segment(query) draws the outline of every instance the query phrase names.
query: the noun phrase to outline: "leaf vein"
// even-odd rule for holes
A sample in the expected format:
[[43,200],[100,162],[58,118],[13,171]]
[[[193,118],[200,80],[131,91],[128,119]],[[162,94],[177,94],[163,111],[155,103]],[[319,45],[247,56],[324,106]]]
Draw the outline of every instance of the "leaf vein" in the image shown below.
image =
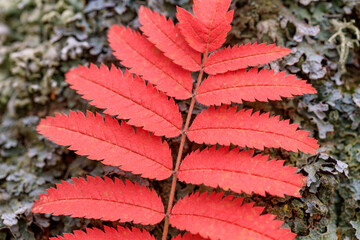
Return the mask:
[[145,209],[158,213],[163,214],[163,212],[158,211],[154,209],[147,207],[141,205],[124,202],[121,202],[113,200],[105,199],[87,198],[73,198],[69,199],[63,199],[51,201],[49,201],[41,203],[41,205],[37,206],[37,207],[49,205],[59,202],[76,201],[88,200],[91,201],[101,201],[115,203],[124,205],[128,205]]
[[107,86],[101,84],[101,83],[94,81],[90,80],[90,78],[82,76],[77,74],[77,75],[83,79],[88,81],[101,87],[120,96],[141,107],[151,112],[155,115],[161,118],[167,122],[180,131],[180,129],[176,126],[169,120],[164,117],[158,113],[154,111],[150,108],[145,106],[138,102],[112,89],[107,87]]
[[102,142],[105,142],[114,146],[117,147],[125,149],[128,151],[141,156],[150,160],[154,162],[171,171],[173,170],[170,168],[169,168],[160,162],[156,161],[155,159],[151,158],[148,156],[140,153],[128,148],[124,147],[103,139],[93,136],[85,132],[79,131],[75,131],[75,130],[64,127],[61,127],[49,125],[48,126],[55,128],[66,130],[72,132],[79,133],[86,136],[93,138]]
[[236,173],[253,176],[261,178],[269,179],[275,181],[276,181],[287,184],[292,186],[299,187],[299,186],[295,184],[288,181],[284,180],[277,179],[269,176],[266,176],[258,174],[252,173],[236,170],[223,169],[207,168],[193,168],[189,169],[185,169],[179,171],[181,172],[190,171],[216,171],[225,172]]
[[314,147],[309,144],[293,137],[292,137],[282,134],[268,131],[251,129],[243,128],[239,128],[221,127],[203,127],[199,129],[191,129],[190,131],[192,132],[206,130],[229,130],[246,131],[250,131],[264,133],[276,135],[293,140],[304,144],[308,146],[312,148]]
[[256,84],[258,85],[252,84],[253,85],[248,84],[250,85],[235,86],[223,88],[211,89],[197,94],[198,96],[201,95],[205,95],[214,92],[223,91],[232,90],[230,89],[244,88],[248,88],[255,87],[253,88],[260,87],[289,87],[299,89],[307,89],[309,88],[305,86],[301,86],[285,85],[280,85],[262,84]]
[[[159,66],[144,55],[130,44],[124,39],[120,39],[120,41],[123,41],[129,47],[139,55],[142,57],[151,64],[162,72],[166,75],[171,79],[172,79],[181,87],[187,92],[191,95],[192,93],[187,89],[175,78],[171,75],[165,71]],[[116,36],[119,40],[119,36],[117,35]],[[144,39],[147,41],[149,40]]]

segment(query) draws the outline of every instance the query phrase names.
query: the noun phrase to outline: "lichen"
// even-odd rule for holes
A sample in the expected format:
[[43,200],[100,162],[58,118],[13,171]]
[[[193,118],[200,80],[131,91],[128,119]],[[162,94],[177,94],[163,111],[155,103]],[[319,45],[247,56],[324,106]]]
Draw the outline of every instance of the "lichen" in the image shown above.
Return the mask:
[[[335,19],[331,19],[330,22],[334,27],[336,31],[329,39],[330,42],[335,43],[336,39],[339,39],[339,56],[340,54],[339,62],[341,69],[341,71],[346,72],[346,69],[345,64],[346,64],[350,49],[356,47],[354,46],[359,46],[360,40],[360,30],[353,24],[355,24],[355,20],[351,20],[350,22],[346,22],[346,19],[343,23]],[[345,30],[352,31],[354,35],[354,37],[351,36],[351,35]]]
[[[68,88],[64,80],[64,73],[78,64],[99,63],[120,65],[113,56],[106,39],[107,29],[113,24],[124,24],[136,29],[140,25],[136,15],[141,3],[174,19],[177,5],[188,8],[192,3],[188,0],[134,1],[94,0],[88,1],[66,0],[13,0],[0,2],[0,239],[41,239],[88,226],[98,226],[100,222],[43,215],[33,215],[29,210],[37,195],[61,180],[88,174],[127,177],[132,176],[132,181],[141,181],[137,177],[116,168],[105,168],[99,163],[75,156],[71,151],[56,145],[38,135],[35,129],[40,118],[58,111],[94,109]],[[354,239],[359,237],[360,155],[360,90],[359,50],[355,43],[360,15],[360,3],[355,0],[333,0],[329,1],[291,0],[232,0],[232,7],[235,11],[233,27],[227,42],[232,45],[250,42],[262,42],[275,43],[292,49],[293,53],[283,60],[273,62],[269,65],[277,71],[287,71],[309,81],[318,91],[318,95],[310,95],[282,102],[260,103],[245,103],[239,107],[253,106],[256,110],[268,111],[297,123],[320,141],[321,147],[318,155],[310,157],[302,154],[265,149],[271,156],[287,160],[286,164],[297,166],[300,172],[308,177],[302,199],[240,194],[248,201],[254,201],[265,207],[265,211],[274,214],[299,235],[298,239]],[[212,189],[179,183],[178,198],[196,190],[205,191]],[[151,185],[160,192],[168,192],[169,182],[154,183],[146,179],[146,185]],[[345,35],[345,40],[353,43],[354,48],[347,48],[340,34]],[[184,151],[195,147],[187,143]],[[152,233],[158,234],[160,229],[151,228]],[[178,234],[178,230],[170,229],[171,234]],[[328,42],[333,35],[334,43]],[[341,71],[346,66],[347,73]],[[198,107],[195,112],[202,111]]]

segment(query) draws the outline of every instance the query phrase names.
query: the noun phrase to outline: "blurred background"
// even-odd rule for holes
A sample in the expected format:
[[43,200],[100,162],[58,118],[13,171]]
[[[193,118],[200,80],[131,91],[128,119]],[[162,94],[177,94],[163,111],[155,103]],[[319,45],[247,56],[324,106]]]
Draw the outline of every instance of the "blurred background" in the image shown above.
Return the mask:
[[[141,4],[176,20],[176,5],[191,10],[191,0],[0,0],[0,239],[47,239],[58,234],[88,227],[100,227],[100,221],[35,214],[30,213],[32,204],[46,189],[63,180],[88,175],[129,177],[133,181],[152,186],[165,199],[169,188],[169,181],[156,182],[145,180],[113,167],[105,167],[97,161],[91,161],[45,139],[36,133],[36,127],[40,119],[55,112],[67,112],[71,110],[95,110],[64,82],[64,75],[70,68],[91,63],[121,66],[113,56],[106,37],[108,28],[114,24],[128,25],[135,29],[139,27],[137,13]],[[290,100],[267,103],[244,103],[242,107],[252,107],[258,110],[267,111],[300,124],[301,128],[309,131],[321,144],[318,155],[310,157],[305,155],[277,150],[267,150],[269,154],[286,160],[287,164],[298,167],[300,172],[307,176],[307,185],[303,191],[303,198],[280,198],[272,196],[242,195],[249,201],[257,201],[256,205],[266,206],[266,212],[278,215],[292,231],[298,234],[298,239],[313,240],[360,239],[360,47],[360,0],[233,0],[231,8],[235,10],[233,26],[226,42],[230,45],[259,42],[275,43],[294,50],[292,54],[267,66],[279,71],[286,71],[309,81],[318,90],[318,95],[308,95]],[[203,186],[198,187],[179,184],[177,198],[194,191],[209,190]],[[156,235],[162,231],[160,225],[145,228]],[[180,110],[185,109],[187,102],[180,102]],[[178,139],[169,141],[170,146],[176,146]],[[175,236],[179,231],[171,229],[170,233]],[[187,149],[196,148],[188,143]],[[117,224],[108,221],[107,225]]]

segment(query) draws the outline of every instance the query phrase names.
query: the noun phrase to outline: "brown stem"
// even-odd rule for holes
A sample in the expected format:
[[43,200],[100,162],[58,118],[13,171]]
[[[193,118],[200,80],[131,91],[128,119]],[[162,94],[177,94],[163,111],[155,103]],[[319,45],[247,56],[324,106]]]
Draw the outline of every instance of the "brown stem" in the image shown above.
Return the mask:
[[187,133],[189,126],[193,110],[195,105],[197,92],[200,86],[204,71],[203,67],[207,59],[208,53],[207,51],[204,55],[202,64],[199,75],[197,80],[196,85],[192,99],[190,105],[186,120],[181,137],[181,140],[179,150],[176,161],[175,168],[173,174],[172,183],[170,193],[167,210],[166,212],[165,219],[164,227],[163,231],[162,240],[166,240],[168,232],[169,224],[169,219],[171,212],[173,204],[175,194],[177,179],[177,174],[179,170],[182,156],[185,142]]

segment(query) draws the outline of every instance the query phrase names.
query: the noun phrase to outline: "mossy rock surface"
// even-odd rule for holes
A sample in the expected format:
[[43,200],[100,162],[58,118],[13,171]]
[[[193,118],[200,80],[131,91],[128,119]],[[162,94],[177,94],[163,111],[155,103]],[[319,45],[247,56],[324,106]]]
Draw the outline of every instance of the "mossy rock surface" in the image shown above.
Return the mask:
[[[35,129],[40,119],[56,112],[67,112],[71,110],[84,110],[98,111],[70,89],[64,80],[64,75],[70,68],[91,63],[121,66],[114,57],[106,39],[107,31],[112,24],[128,25],[136,30],[139,26],[137,15],[140,5],[145,5],[175,20],[176,4],[190,10],[191,4],[189,0],[130,1],[126,0],[46,0],[14,0],[0,2],[0,239],[43,239],[86,227],[101,227],[101,221],[79,219],[33,214],[29,210],[39,194],[60,181],[89,174],[94,175],[127,178],[155,188],[166,201],[169,188],[169,181],[156,182],[142,179],[115,168],[105,167],[100,163],[77,156],[72,152],[49,141],[38,135]],[[321,147],[317,156],[310,156],[282,151],[266,150],[274,157],[285,159],[287,163],[298,167],[300,172],[308,177],[307,185],[303,191],[303,199],[268,197],[243,195],[247,201],[256,201],[257,205],[266,206],[265,211],[276,215],[302,239],[359,239],[360,233],[360,85],[359,50],[356,29],[360,27],[360,3],[355,0],[331,0],[327,1],[305,0],[233,0],[231,7],[235,10],[233,27],[226,41],[230,45],[258,42],[274,43],[293,49],[293,53],[284,59],[268,64],[277,71],[287,71],[309,81],[318,91],[318,95],[309,95],[279,102],[261,103],[244,103],[242,107],[252,107],[258,110],[270,112],[297,123],[320,141]],[[179,185],[177,197],[182,197],[193,191],[205,191],[209,188]],[[145,228],[157,236],[161,234],[161,226]],[[177,229],[170,229],[170,234],[178,235]],[[334,42],[329,42],[330,37],[337,33],[342,33],[334,37]],[[333,20],[337,21],[343,28],[337,27]],[[111,227],[117,223],[105,222]],[[170,146],[175,146],[178,142],[170,142]],[[189,145],[185,149],[191,150],[193,146]],[[346,56],[340,59],[345,50]]]

